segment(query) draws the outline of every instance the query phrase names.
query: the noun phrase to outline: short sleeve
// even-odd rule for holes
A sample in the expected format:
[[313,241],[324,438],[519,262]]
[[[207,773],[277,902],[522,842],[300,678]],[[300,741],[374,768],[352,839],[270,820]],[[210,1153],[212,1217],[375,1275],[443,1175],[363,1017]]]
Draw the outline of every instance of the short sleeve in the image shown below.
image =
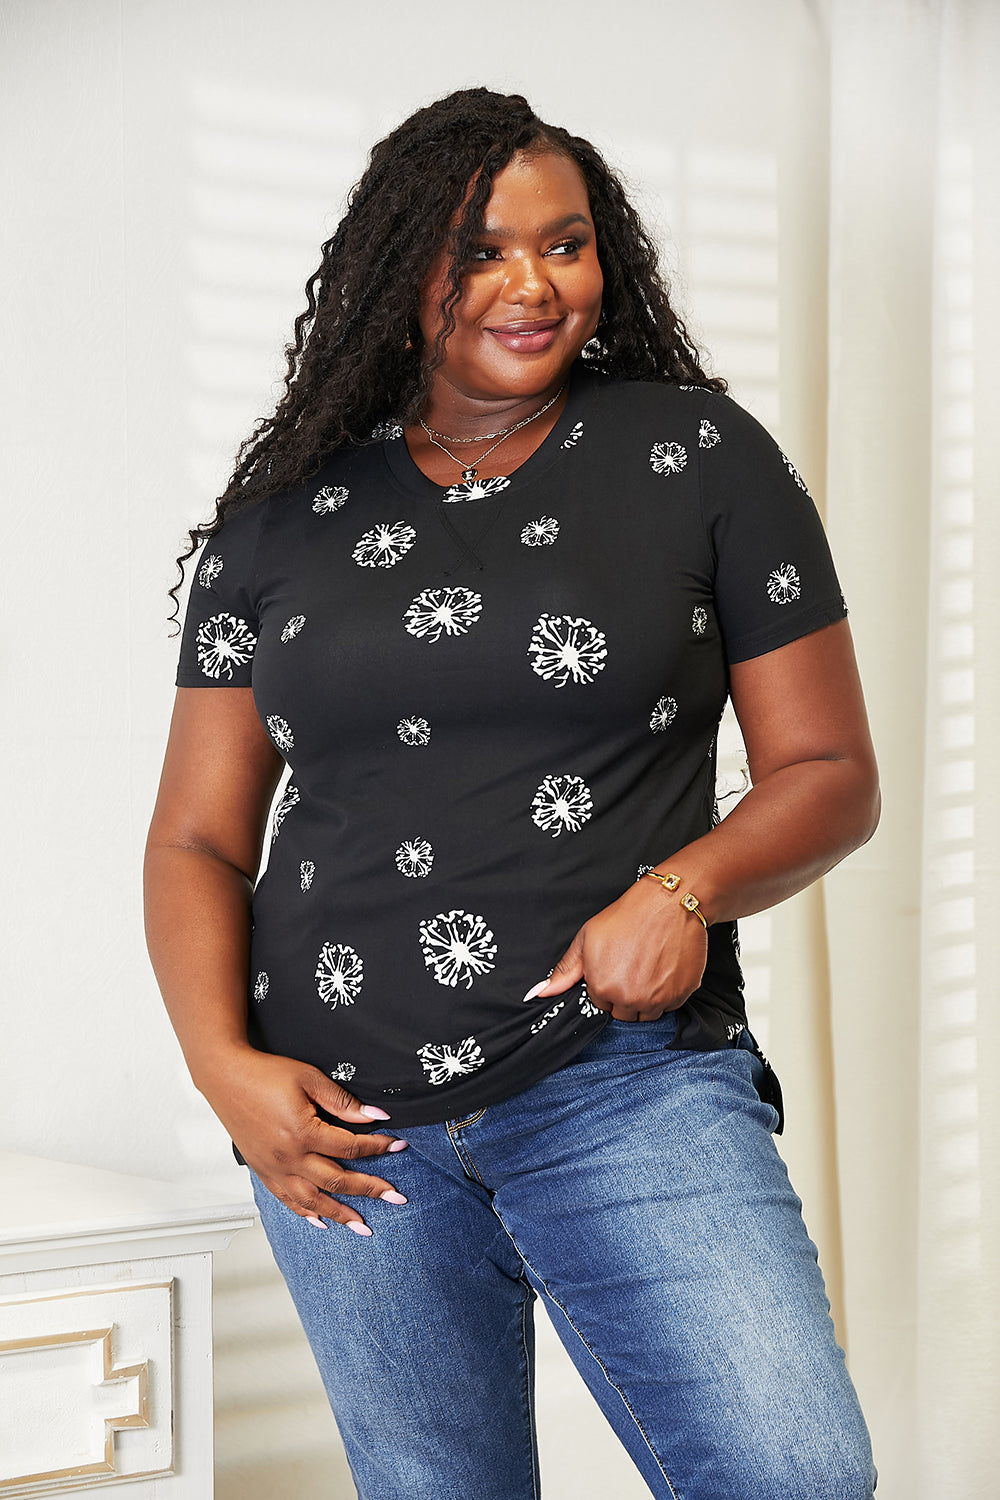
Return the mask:
[[820,517],[800,475],[765,429],[747,412],[728,397],[709,394],[699,428],[700,483],[704,518],[713,555],[716,611],[730,664],[765,654],[822,627],[847,617],[847,610]]
[[179,687],[249,687],[258,630],[254,564],[263,508],[259,503],[236,515],[205,543],[195,565],[184,624],[176,682]]

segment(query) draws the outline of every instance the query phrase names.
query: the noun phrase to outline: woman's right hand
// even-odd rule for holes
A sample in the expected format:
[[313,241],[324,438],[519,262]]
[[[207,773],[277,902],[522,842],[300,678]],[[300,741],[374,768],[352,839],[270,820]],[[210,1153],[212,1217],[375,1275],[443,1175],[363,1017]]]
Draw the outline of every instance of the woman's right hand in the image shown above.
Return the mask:
[[315,1067],[288,1057],[267,1054],[248,1047],[227,1054],[225,1063],[214,1069],[210,1080],[198,1079],[198,1085],[246,1161],[271,1193],[295,1213],[315,1223],[329,1218],[365,1236],[371,1233],[360,1214],[332,1195],[364,1196],[396,1203],[407,1202],[388,1181],[377,1176],[352,1171],[342,1163],[403,1150],[407,1142],[381,1134],[356,1134],[321,1120],[316,1108],[358,1125],[389,1117],[375,1106],[366,1106]]

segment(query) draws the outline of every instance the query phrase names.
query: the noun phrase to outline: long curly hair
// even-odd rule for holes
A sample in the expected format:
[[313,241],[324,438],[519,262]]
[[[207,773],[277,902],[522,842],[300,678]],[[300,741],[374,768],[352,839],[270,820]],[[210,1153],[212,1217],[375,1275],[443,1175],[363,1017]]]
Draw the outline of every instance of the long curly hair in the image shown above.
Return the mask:
[[[698,352],[670,303],[656,250],[616,175],[589,141],[541,121],[521,95],[502,95],[481,87],[457,91],[414,113],[372,149],[367,169],[349,196],[347,212],[323,248],[320,265],[305,285],[306,309],[295,319],[293,340],[286,348],[285,390],[272,416],[262,418],[238,451],[234,470],[211,521],[189,530],[190,546],[177,560],[181,577],[170,592],[176,617],[184,562],[237,511],[309,477],[341,445],[366,443],[384,421],[414,422],[424,407],[433,373],[442,363],[462,288],[462,270],[480,233],[495,176],[519,153],[557,152],[576,162],[586,184],[604,281],[602,320],[583,357],[597,370],[625,379],[695,384],[723,393],[727,382],[704,373]],[[431,351],[422,350],[418,322],[421,287],[442,248],[449,256],[440,330]]]

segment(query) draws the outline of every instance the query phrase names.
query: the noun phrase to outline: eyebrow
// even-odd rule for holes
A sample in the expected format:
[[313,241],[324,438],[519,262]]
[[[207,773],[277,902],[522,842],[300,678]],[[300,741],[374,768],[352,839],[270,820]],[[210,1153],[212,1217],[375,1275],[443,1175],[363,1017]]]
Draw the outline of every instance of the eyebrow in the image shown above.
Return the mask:
[[[578,213],[570,213],[539,227],[537,234],[541,237],[560,232],[575,224],[583,225],[589,229],[591,225],[589,220],[584,216]],[[487,237],[505,240],[516,239],[518,231],[512,229],[488,225],[484,225],[482,232]]]

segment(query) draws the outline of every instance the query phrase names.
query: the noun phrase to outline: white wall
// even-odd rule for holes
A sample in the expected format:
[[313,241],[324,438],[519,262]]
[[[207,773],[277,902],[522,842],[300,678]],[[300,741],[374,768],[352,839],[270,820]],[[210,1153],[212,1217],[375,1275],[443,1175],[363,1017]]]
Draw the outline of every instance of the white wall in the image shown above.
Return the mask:
[[225,1158],[225,1145],[186,1085],[140,941],[138,865],[171,703],[175,645],[167,634],[165,593],[186,525],[209,514],[237,444],[276,395],[282,345],[303,302],[301,290],[373,138],[422,102],[472,81],[526,92],[540,113],[594,138],[636,183],[652,220],[674,231],[667,258],[682,268],[681,299],[737,393],[777,429],[806,472],[821,441],[825,224],[823,42],[808,6],[776,0],[618,5],[613,16],[596,0],[538,8],[517,2],[477,20],[455,0],[419,7],[386,0],[368,7],[304,0],[274,8],[257,0],[64,0],[5,0],[1,132],[4,167],[5,335],[0,346],[6,559],[3,741],[8,797],[5,881],[3,1138],[9,1147],[175,1177]]
[[[0,151],[3,157],[4,338],[0,339],[0,405],[7,433],[0,451],[7,559],[2,654],[5,839],[0,1141],[8,1148],[167,1178],[217,1179],[242,1189],[225,1135],[187,1079],[143,954],[138,869],[170,707],[175,646],[165,630],[166,591],[185,526],[209,514],[237,444],[275,397],[281,347],[303,302],[301,290],[373,139],[424,101],[473,82],[526,93],[540,114],[592,138],[629,174],[681,277],[681,301],[738,396],[774,428],[821,495],[824,432],[827,62],[822,6],[802,0],[627,0],[472,7],[454,0],[418,5],[382,0],[363,6],[324,0],[7,0],[0,10]],[[347,1494],[329,1422],[280,1285],[249,1237],[220,1268],[220,1495]],[[551,1496],[644,1493],[598,1434],[554,1472],[562,1412],[584,1398],[548,1352],[542,1402]],[[766,1030],[767,925],[748,944],[759,960],[760,1029]]]

